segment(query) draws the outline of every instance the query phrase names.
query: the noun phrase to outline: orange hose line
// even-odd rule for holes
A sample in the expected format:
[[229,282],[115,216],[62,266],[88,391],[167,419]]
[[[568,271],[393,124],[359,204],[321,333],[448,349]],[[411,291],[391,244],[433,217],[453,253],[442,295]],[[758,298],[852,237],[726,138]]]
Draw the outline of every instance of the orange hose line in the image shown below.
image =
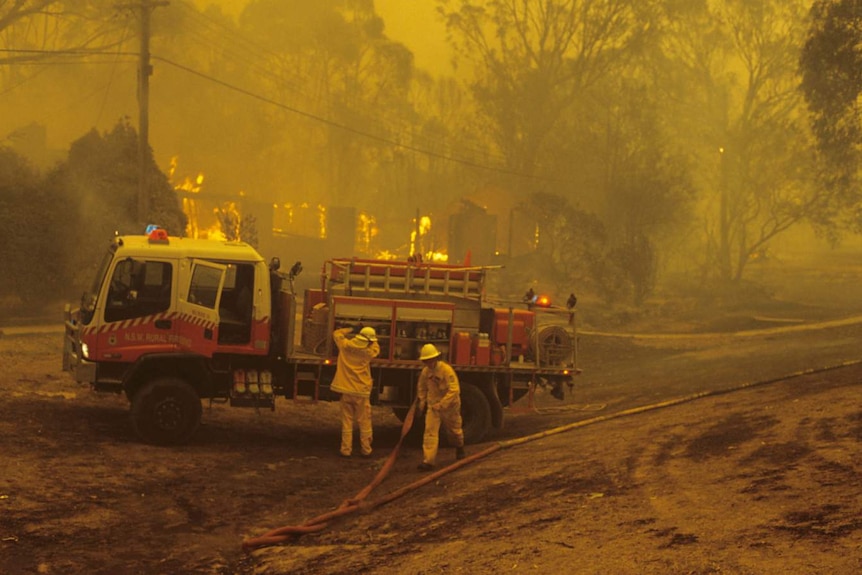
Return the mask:
[[808,369],[795,372],[775,378],[765,380],[746,382],[726,389],[705,391],[648,405],[640,406],[617,412],[575,422],[534,434],[511,440],[500,442],[506,448],[523,444],[532,441],[578,428],[618,418],[676,405],[707,397],[720,395],[803,376],[860,364],[862,360],[852,360],[829,366]]
[[853,360],[826,367],[803,370],[776,378],[745,383],[721,390],[705,391],[648,405],[640,406],[617,412],[575,422],[519,438],[496,443],[481,452],[469,456],[369,503],[365,503],[364,499],[382,482],[391,470],[397,457],[404,439],[412,426],[414,417],[415,405],[411,406],[402,426],[401,437],[382,468],[372,482],[352,498],[346,499],[336,510],[328,512],[310,520],[299,526],[287,526],[275,529],[259,537],[244,540],[242,546],[244,551],[285,542],[293,537],[303,534],[318,532],[324,529],[331,520],[353,513],[361,509],[368,510],[384,505],[449,473],[503,449],[522,445],[526,443],[582,427],[618,418],[673,406],[707,397],[725,394],[788,379],[860,364],[862,360]]
[[330,520],[352,513],[363,507],[362,502],[390,473],[405,438],[412,426],[415,414],[415,402],[409,410],[403,424],[399,440],[382,467],[373,480],[369,484],[353,497],[343,501],[336,510],[315,517],[298,526],[286,526],[274,529],[261,536],[244,540],[242,544],[243,551],[248,551],[252,549],[284,542],[297,535],[319,531],[325,528]]
[[369,510],[390,502],[437,479],[462,467],[487,456],[501,449],[503,445],[496,443],[483,451],[467,457],[448,466],[440,469],[412,483],[390,493],[368,504]]

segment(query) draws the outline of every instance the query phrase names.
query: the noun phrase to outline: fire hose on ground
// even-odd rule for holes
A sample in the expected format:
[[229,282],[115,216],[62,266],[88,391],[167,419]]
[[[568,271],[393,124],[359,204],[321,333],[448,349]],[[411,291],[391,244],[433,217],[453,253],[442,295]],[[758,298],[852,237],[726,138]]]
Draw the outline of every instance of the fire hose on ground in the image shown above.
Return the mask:
[[416,405],[412,405],[403,423],[399,440],[384,464],[371,483],[354,496],[343,501],[337,509],[311,519],[300,525],[279,527],[255,538],[245,539],[242,544],[243,551],[249,552],[257,548],[275,545],[286,542],[303,534],[319,532],[326,528],[331,521],[361,510],[366,512],[390,502],[447,474],[502,449],[518,446],[529,442],[601,422],[677,405],[712,396],[716,396],[789,379],[861,364],[862,360],[853,360],[826,367],[803,370],[776,378],[746,383],[720,390],[705,391],[648,405],[636,407],[571,423],[533,434],[514,439],[497,442],[481,452],[476,453],[427,475],[376,500],[369,502],[364,500],[388,476],[397,458],[404,440],[413,423]]

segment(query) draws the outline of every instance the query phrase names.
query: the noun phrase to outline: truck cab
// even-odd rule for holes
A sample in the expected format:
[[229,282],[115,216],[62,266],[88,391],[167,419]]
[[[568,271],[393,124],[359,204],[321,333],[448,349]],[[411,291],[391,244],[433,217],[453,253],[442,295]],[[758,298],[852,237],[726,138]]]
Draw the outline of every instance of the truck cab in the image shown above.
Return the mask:
[[[82,360],[99,360],[91,367],[116,372],[117,386],[125,369],[145,355],[188,352],[208,357],[221,353],[265,355],[269,352],[271,309],[267,264],[254,249],[243,243],[167,237],[160,229],[146,236],[118,236],[112,241],[92,290],[83,297],[79,322]],[[92,375],[84,370],[79,370],[84,377]]]
[[[113,237],[91,288],[82,297],[80,308],[74,313],[67,309],[67,334],[63,368],[73,372],[77,381],[91,384],[96,390],[123,393],[134,403],[142,389],[157,379],[173,377],[189,388],[184,395],[197,397],[199,410],[199,398],[228,396],[231,378],[212,377],[221,357],[265,357],[271,352],[272,326],[269,269],[262,257],[246,243],[169,237],[163,229],[156,228],[143,235]],[[189,398],[181,411],[194,403]]]

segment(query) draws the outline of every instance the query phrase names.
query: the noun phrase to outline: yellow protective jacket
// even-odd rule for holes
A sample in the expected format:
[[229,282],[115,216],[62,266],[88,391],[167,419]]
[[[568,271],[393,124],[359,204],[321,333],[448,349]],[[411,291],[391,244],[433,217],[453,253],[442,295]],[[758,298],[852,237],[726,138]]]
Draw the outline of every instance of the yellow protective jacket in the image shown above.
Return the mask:
[[348,327],[335,330],[332,335],[339,352],[336,373],[331,386],[331,390],[339,393],[369,397],[373,386],[373,382],[370,372],[370,360],[380,354],[380,348],[378,343],[355,338],[349,339],[345,336],[353,330]]
[[417,394],[420,402],[420,406],[425,405],[429,407],[437,405],[440,410],[446,411],[450,409],[460,409],[461,405],[459,380],[453,368],[445,362],[438,360],[433,370],[426,366],[421,370],[417,386]]

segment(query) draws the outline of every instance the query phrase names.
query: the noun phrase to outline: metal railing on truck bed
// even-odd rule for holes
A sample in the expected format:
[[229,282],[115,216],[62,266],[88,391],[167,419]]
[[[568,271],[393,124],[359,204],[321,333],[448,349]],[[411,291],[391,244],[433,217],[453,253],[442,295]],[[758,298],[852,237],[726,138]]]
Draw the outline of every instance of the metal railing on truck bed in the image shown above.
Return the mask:
[[481,302],[485,297],[485,274],[488,269],[499,269],[500,266],[479,266],[473,267],[446,264],[375,260],[351,258],[327,260],[324,265],[324,274],[330,291],[334,288],[343,291],[345,295],[369,295],[375,293],[385,293],[395,297],[406,294],[436,297],[449,297],[469,299]]

